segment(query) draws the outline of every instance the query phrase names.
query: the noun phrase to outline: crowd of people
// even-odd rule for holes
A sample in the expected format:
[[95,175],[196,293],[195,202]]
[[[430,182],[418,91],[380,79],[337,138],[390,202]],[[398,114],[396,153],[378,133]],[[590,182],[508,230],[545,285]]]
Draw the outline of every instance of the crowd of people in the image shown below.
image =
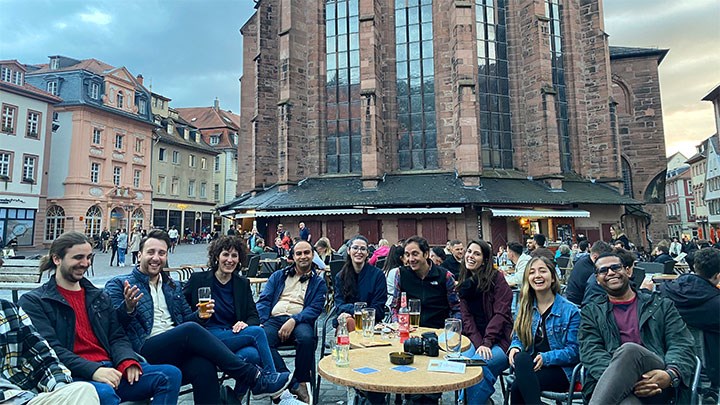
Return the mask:
[[[178,234],[157,230],[124,237],[123,249],[137,252],[132,272],[114,277],[101,290],[84,276],[93,259],[93,241],[77,231],[58,236],[40,267],[55,274],[41,287],[21,296],[18,306],[2,301],[5,323],[0,326],[0,347],[6,348],[0,366],[4,372],[0,392],[7,397],[28,391],[39,394],[29,403],[92,403],[111,404],[152,398],[152,404],[176,404],[181,384],[192,384],[195,403],[238,403],[247,395],[283,404],[310,403],[309,385],[315,366],[316,324],[331,294],[339,319],[354,315],[353,303],[361,301],[375,309],[376,321],[397,321],[401,295],[423,300],[419,326],[442,329],[447,318],[461,319],[463,331],[471,345],[462,355],[486,361],[481,382],[463,391],[466,403],[487,404],[502,373],[512,373],[516,377],[509,389],[511,404],[540,403],[540,391],[568,391],[574,366],[585,366],[583,394],[591,404],[688,402],[696,358],[702,347],[712,388],[717,394],[720,323],[720,251],[708,246],[692,251],[692,272],[658,286],[633,280],[633,270],[640,257],[618,227],[613,230],[613,241],[562,245],[553,252],[542,234],[533,235],[523,244],[512,242],[495,250],[487,240],[450,241],[444,246],[431,247],[426,239],[418,235],[393,244],[381,239],[376,245],[360,234],[344,241],[336,252],[325,236],[312,243],[311,232],[302,224],[295,240],[280,225],[273,248],[255,230],[248,236],[233,234],[220,236],[208,245],[208,271],[194,273],[186,283],[179,283],[163,271]],[[289,265],[272,273],[256,301],[247,278],[238,272],[250,255],[272,250],[287,257]],[[296,347],[294,370],[290,372],[277,348],[290,344]],[[362,402],[374,404],[387,402],[387,394],[357,391]],[[406,395],[408,403],[438,403],[439,394]],[[216,375],[218,369],[236,382],[233,389],[221,384]],[[669,241],[656,246],[656,261],[671,250]],[[342,269],[331,277],[326,265],[342,259]],[[199,293],[208,288],[212,299],[206,302]],[[685,252],[673,246],[674,260]]]

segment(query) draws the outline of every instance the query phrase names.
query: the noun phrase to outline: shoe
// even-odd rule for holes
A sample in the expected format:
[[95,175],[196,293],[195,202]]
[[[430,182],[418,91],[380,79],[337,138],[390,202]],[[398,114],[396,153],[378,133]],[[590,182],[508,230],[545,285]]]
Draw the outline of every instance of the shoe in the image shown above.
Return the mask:
[[258,377],[255,384],[251,390],[254,399],[258,400],[264,398],[277,396],[286,389],[291,380],[292,376],[290,372],[282,372],[274,373],[263,371]]
[[310,403],[310,396],[307,387],[307,383],[302,382],[298,384],[297,388],[292,388],[289,390],[291,394],[295,395],[301,401],[308,404]]
[[287,390],[285,390],[280,397],[280,400],[278,404],[283,405],[307,405],[307,403],[302,401],[298,400],[296,396],[292,394]]

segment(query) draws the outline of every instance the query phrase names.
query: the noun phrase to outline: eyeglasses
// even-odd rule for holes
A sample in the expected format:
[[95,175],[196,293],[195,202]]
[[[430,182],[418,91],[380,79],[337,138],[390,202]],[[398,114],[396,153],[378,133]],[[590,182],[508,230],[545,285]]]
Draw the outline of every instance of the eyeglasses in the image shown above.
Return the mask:
[[350,250],[363,252],[367,252],[368,251],[367,247],[362,246],[358,246],[354,245],[352,246],[350,246]]
[[626,267],[621,264],[617,263],[609,266],[604,266],[596,269],[596,274],[600,275],[604,275],[608,273],[609,269],[616,273],[621,270],[624,270],[625,268]]

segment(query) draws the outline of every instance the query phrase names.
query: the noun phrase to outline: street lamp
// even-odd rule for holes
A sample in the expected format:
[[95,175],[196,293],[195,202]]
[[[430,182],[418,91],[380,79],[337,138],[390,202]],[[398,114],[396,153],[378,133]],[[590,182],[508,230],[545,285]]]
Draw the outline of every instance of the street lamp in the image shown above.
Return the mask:
[[127,213],[127,221],[125,229],[129,232],[131,231],[131,229],[132,211],[134,207],[134,205],[130,204],[128,204],[123,206],[123,207]]

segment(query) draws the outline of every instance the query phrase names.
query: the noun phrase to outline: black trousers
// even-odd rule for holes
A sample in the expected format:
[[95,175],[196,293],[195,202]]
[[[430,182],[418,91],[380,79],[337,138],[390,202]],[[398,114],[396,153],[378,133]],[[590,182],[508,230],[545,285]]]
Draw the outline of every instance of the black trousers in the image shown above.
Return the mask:
[[569,382],[565,373],[561,367],[555,366],[543,367],[535,373],[534,368],[533,358],[528,352],[520,352],[515,355],[514,365],[515,371],[515,380],[511,388],[511,404],[538,404],[542,403],[540,393],[543,391],[566,392],[569,388]]

